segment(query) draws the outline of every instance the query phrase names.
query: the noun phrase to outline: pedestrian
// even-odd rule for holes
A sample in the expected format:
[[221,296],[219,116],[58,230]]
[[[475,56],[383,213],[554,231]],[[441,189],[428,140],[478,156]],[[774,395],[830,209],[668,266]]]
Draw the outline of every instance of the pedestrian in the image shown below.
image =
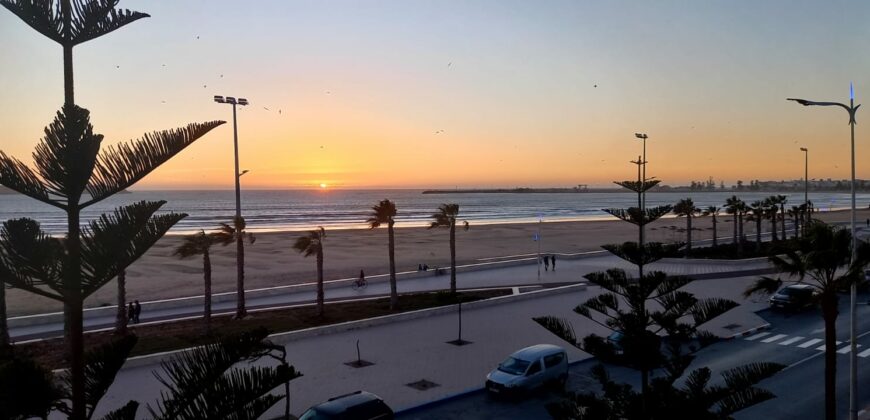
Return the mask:
[[141,309],[141,305],[139,301],[135,299],[134,304],[134,323],[139,323],[140,321]]
[[428,271],[429,269],[429,268],[428,264],[423,264],[423,271]]
[[418,271],[423,271],[423,266],[422,264],[418,264]]
[[546,254],[543,258],[544,261],[545,271],[548,271],[549,269],[549,256],[546,256]]
[[127,312],[128,323],[133,323],[134,321],[135,310],[133,302],[132,301],[128,303]]
[[551,255],[550,257],[552,268],[552,270],[555,271],[556,265],[556,259],[555,254]]

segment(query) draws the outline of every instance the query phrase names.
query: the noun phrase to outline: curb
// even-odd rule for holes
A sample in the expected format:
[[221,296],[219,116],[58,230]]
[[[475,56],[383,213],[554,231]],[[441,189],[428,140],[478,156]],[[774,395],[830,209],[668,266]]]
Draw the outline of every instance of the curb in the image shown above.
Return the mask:
[[728,340],[748,336],[763,330],[771,329],[771,323],[767,323],[735,334],[728,337],[724,337],[723,340]]
[[[406,415],[454,400],[477,393],[481,393],[485,391],[485,385],[479,385],[456,393],[450,394],[441,398],[421,403],[394,411],[396,416],[402,415]],[[590,357],[579,359],[568,363],[569,368],[570,368],[593,358],[591,356]]]

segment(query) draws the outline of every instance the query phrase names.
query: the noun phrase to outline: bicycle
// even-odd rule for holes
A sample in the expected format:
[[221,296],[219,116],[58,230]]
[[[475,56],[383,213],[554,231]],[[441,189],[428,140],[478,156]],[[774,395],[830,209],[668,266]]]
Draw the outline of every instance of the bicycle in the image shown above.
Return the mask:
[[362,277],[355,280],[354,281],[351,285],[353,290],[361,290],[367,287],[367,283],[366,278]]

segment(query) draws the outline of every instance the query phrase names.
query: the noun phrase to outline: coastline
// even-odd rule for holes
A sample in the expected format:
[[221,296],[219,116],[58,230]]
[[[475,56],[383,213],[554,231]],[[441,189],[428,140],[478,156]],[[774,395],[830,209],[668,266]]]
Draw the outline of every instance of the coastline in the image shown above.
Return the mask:
[[[532,238],[541,229],[541,252],[546,253],[573,253],[600,250],[600,245],[636,240],[636,227],[610,217],[606,220],[582,221],[545,221],[541,223],[518,223],[472,224],[468,231],[456,229],[457,264],[468,264],[503,256],[536,254],[539,245]],[[183,238],[179,235],[167,235],[127,270],[127,295],[129,300],[152,300],[202,294],[202,261],[200,257],[180,260],[171,255]],[[316,279],[315,260],[303,257],[291,249],[293,241],[302,234],[298,231],[258,232],[256,244],[246,246],[246,289],[311,282]],[[388,273],[386,228],[373,229],[328,229],[324,245],[326,279],[356,277],[361,269],[368,275]],[[428,229],[424,227],[399,227],[395,229],[397,271],[416,270],[418,264],[441,267],[449,266],[448,229]],[[214,293],[235,291],[235,248],[216,246],[212,249],[213,289]],[[62,310],[57,302],[16,289],[8,289],[7,295],[9,317]],[[647,237],[649,241],[672,242],[685,240],[685,218],[662,218],[648,226]],[[86,308],[113,304],[116,298],[116,285],[113,281],[86,300]],[[693,240],[712,238],[711,217],[697,217],[694,221]],[[732,235],[731,217],[723,214],[718,217],[717,235],[722,242],[730,242]],[[817,218],[829,222],[849,222],[849,211],[817,212]],[[755,223],[744,223],[745,235],[751,239],[754,234]],[[870,209],[860,209],[857,216],[862,225],[870,215]],[[769,230],[771,224],[764,222],[763,231]]]

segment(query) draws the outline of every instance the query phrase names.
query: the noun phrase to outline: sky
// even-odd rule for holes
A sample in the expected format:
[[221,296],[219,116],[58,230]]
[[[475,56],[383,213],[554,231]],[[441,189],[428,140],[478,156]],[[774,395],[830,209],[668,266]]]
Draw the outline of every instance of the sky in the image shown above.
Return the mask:
[[[804,175],[802,145],[810,149],[810,178],[849,178],[849,119],[841,108],[802,108],[785,97],[848,102],[850,80],[859,104],[870,92],[870,2],[859,0],[804,1],[800,0],[523,1],[503,0],[260,0],[243,2],[223,0],[122,0],[119,6],[152,15],[75,49],[76,103],[90,110],[95,131],[105,135],[104,145],[141,137],[144,133],[217,119],[229,120],[137,184],[138,189],[228,189],[233,187],[232,110],[211,100],[214,95],[246,97],[252,105],[238,109],[241,168],[251,171],[242,178],[244,188],[312,188],[322,184],[338,188],[568,187],[580,184],[599,186],[634,177],[641,145],[633,133],[647,132],[647,173],[672,186],[712,177],[731,185],[738,179],[798,179]],[[0,58],[0,124],[3,128],[0,149],[29,163],[32,150],[63,100],[62,49],[0,8],[0,38],[5,40]],[[870,144],[861,109],[856,130],[857,177],[870,179]]]

